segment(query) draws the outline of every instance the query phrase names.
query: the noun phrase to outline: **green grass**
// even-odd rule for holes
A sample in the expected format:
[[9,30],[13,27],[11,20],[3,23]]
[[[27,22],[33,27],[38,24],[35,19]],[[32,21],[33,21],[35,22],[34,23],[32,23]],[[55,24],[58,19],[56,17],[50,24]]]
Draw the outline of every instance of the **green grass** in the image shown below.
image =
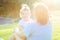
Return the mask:
[[[17,24],[8,24],[10,25],[6,24],[4,25],[0,25],[0,37],[4,39],[4,40],[8,40],[8,39],[13,32],[13,28],[17,26]],[[53,23],[52,32],[53,30],[52,40],[60,40],[60,27],[59,23]]]
[[0,30],[1,34],[0,32],[0,37],[4,39],[4,40],[8,40],[9,36],[14,32],[10,29],[4,29],[6,30],[2,29],[4,30]]
[[55,25],[54,23],[52,30],[53,28],[53,34],[52,37],[53,35],[53,40],[60,40],[60,23],[56,23]]
[[6,24],[4,25],[0,25],[0,38],[3,38],[4,40],[8,40],[8,39],[13,32],[13,28],[17,26],[17,24]]

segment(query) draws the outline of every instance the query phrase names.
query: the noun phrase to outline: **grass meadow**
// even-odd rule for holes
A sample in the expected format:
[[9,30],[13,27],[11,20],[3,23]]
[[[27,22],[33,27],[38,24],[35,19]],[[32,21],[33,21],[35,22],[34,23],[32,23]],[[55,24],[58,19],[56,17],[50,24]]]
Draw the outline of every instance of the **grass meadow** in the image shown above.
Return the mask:
[[[59,18],[60,16],[58,16],[60,13],[60,11],[58,12],[54,12],[56,13],[55,15],[58,17],[57,18],[55,17],[55,20],[53,17],[52,19],[54,20],[50,21],[52,22],[52,40],[60,40],[60,19]],[[17,23],[13,23],[15,24],[8,24],[0,25],[0,38],[3,38],[4,40],[8,40],[8,38],[9,38],[12,33],[13,35],[13,28],[17,27]],[[57,15],[57,13],[59,14]]]
[[[4,24],[6,25],[0,25],[0,38],[3,38],[4,40],[8,40],[8,39],[13,32],[13,28],[17,26],[17,24],[8,24],[10,25]],[[52,36],[52,40],[60,40],[60,27],[59,23],[57,24],[53,24],[52,29],[52,34],[53,32]]]

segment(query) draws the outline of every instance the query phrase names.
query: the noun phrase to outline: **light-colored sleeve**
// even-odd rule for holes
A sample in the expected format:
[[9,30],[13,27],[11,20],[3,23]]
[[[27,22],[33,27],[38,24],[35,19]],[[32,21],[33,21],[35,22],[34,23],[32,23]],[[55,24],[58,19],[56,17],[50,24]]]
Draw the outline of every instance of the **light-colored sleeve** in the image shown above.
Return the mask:
[[19,26],[22,25],[23,21],[21,19],[18,23]]
[[18,26],[19,30],[23,30],[23,21],[21,19],[18,23]]
[[29,26],[23,30],[23,32],[26,37],[30,37],[29,36],[32,30],[32,25]]

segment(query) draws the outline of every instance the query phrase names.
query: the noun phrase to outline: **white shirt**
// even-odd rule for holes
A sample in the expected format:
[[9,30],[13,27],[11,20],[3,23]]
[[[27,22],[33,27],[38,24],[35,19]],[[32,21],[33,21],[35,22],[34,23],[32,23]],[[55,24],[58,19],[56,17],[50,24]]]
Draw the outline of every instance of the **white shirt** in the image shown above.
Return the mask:
[[27,20],[27,22],[22,19],[19,21],[19,26],[23,26],[21,27],[25,28],[30,24],[34,22],[31,18],[28,22]]

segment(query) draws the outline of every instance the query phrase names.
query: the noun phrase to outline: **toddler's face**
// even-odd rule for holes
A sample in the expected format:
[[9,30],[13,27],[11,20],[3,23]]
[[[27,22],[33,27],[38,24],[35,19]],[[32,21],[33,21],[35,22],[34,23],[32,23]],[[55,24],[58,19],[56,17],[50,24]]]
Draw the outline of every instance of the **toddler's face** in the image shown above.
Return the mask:
[[21,17],[24,19],[26,19],[30,17],[30,12],[27,10],[26,10],[21,13]]

